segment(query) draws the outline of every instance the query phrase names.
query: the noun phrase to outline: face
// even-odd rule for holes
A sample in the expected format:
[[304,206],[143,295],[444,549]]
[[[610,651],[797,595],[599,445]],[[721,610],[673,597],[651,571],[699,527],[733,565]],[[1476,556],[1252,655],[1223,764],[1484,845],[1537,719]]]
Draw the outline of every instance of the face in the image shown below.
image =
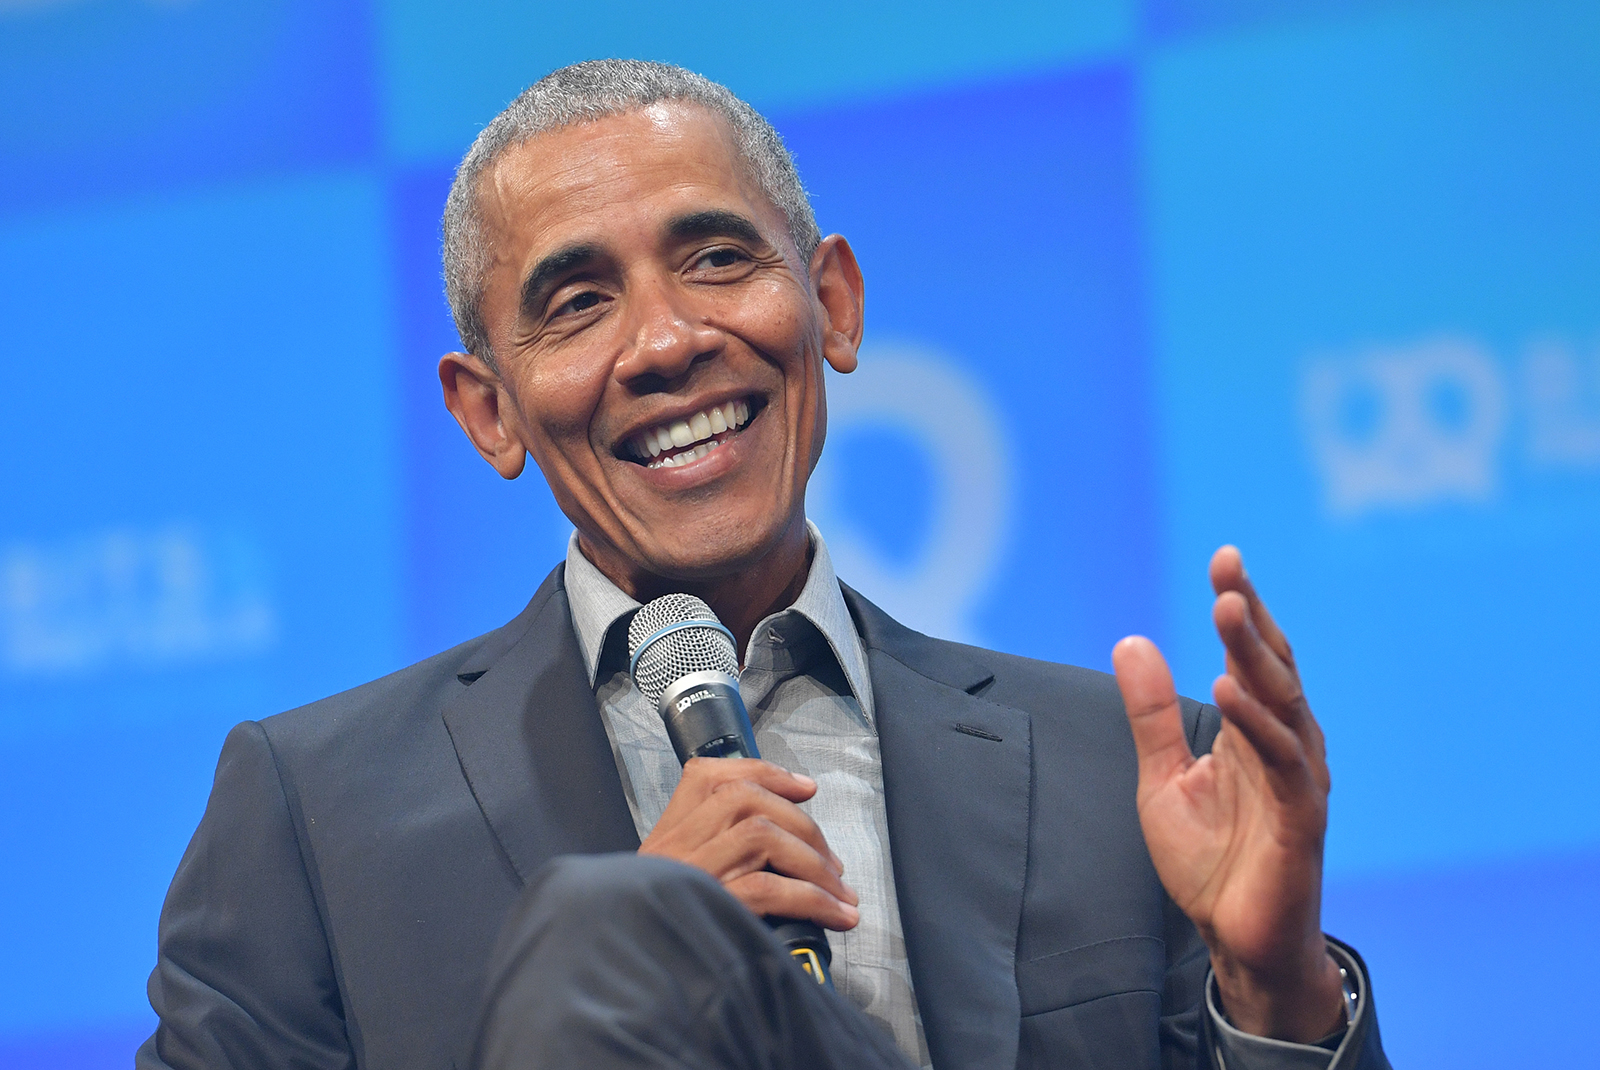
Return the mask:
[[727,576],[804,537],[804,489],[826,433],[823,363],[850,370],[861,334],[861,284],[853,257],[841,238],[829,238],[809,263],[800,261],[782,215],[747,174],[722,123],[698,107],[668,103],[543,135],[508,152],[479,187],[494,252],[481,309],[499,370],[460,354],[445,358],[446,392],[476,391],[450,405],[486,457],[508,478],[521,470],[523,450],[534,458],[597,566],[636,589],[650,576],[694,582]]

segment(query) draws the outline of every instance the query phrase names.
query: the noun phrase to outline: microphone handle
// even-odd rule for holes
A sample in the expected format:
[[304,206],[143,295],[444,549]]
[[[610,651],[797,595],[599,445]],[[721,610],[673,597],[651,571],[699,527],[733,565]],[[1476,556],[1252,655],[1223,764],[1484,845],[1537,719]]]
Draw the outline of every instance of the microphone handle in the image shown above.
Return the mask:
[[[661,696],[659,709],[680,764],[694,757],[760,757],[748,716],[736,679],[716,670],[689,674],[673,682]],[[809,920],[770,916],[765,919],[782,946],[817,983],[831,987],[831,950],[821,927]]]

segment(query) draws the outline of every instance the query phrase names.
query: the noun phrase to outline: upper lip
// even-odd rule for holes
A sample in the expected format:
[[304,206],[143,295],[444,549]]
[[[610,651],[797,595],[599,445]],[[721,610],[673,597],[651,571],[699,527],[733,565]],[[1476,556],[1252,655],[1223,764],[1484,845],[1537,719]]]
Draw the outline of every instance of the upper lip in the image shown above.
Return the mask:
[[697,414],[733,401],[749,401],[752,420],[755,413],[765,402],[765,396],[752,391],[733,391],[708,396],[704,399],[678,406],[629,425],[628,429],[616,436],[611,451],[620,458],[629,460],[628,445],[633,439],[657,427],[679,421],[686,421]]

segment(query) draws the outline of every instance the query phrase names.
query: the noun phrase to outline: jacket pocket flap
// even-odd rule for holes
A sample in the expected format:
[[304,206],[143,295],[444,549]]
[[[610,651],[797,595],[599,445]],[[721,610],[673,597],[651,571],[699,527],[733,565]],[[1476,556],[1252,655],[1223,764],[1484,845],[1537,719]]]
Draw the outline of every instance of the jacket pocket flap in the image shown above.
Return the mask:
[[1158,937],[1138,935],[1101,941],[1019,963],[1017,975],[1022,1014],[1026,1016],[1074,1005],[1112,994],[1137,991],[1161,992],[1165,970],[1165,944]]

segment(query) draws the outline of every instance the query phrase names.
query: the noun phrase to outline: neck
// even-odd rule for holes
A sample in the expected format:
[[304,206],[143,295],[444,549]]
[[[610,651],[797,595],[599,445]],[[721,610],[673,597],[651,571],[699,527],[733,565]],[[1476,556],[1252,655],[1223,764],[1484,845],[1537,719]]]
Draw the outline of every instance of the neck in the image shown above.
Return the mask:
[[589,547],[580,532],[579,547],[586,557],[623,591],[641,603],[667,593],[682,592],[702,598],[734,636],[741,665],[751,634],[761,620],[792,605],[803,589],[809,573],[812,556],[808,530],[802,514],[763,555],[724,574],[687,580],[664,577],[638,569],[622,570],[615,576]]

